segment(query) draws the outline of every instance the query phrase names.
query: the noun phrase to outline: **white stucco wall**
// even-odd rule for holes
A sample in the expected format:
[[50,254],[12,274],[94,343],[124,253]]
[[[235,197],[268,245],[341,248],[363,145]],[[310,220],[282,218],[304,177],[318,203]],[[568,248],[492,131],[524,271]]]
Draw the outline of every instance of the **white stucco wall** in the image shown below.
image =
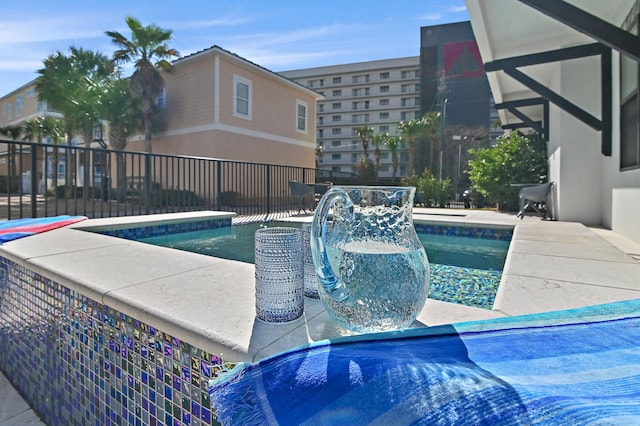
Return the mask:
[[[554,105],[550,105],[550,140],[549,145],[550,179],[556,183],[557,208],[557,219],[564,221],[575,221],[590,225],[601,225],[603,221],[603,192],[601,143],[600,132],[594,130],[574,117]],[[593,57],[561,62],[554,79],[549,85],[551,89],[596,117],[600,117],[599,61]]]

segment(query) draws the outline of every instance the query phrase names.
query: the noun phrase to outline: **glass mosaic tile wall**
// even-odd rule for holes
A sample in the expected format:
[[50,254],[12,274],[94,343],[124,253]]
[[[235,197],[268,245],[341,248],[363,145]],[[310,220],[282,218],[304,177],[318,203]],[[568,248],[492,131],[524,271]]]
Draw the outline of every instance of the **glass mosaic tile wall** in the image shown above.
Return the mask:
[[215,416],[211,411],[207,389],[209,380],[218,375],[222,368],[231,368],[219,358],[177,338],[88,298],[5,258],[0,257],[0,368],[42,419],[49,425],[216,425]]
[[111,236],[133,240],[137,240],[148,237],[152,237],[162,235],[167,235],[184,232],[198,231],[232,226],[232,218],[226,218],[222,219],[214,219],[195,221],[180,222],[154,225],[139,227],[124,228],[97,232]]
[[511,241],[513,233],[512,229],[478,227],[463,225],[447,225],[428,223],[415,222],[414,227],[418,233],[436,235],[463,237],[507,241]]

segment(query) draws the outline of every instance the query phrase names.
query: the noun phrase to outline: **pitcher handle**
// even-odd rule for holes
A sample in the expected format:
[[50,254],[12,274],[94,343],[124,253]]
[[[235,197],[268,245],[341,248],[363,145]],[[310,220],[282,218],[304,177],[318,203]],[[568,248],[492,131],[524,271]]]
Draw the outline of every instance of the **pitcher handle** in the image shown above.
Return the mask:
[[[328,258],[326,250],[326,227],[329,213],[331,209],[337,201],[341,201],[344,207],[343,210],[349,212],[349,217],[343,218],[351,221],[353,213],[353,203],[345,191],[337,186],[328,190],[322,197],[314,214],[311,231],[311,236],[310,240],[312,255],[319,282],[330,297],[338,302],[348,297],[347,290],[342,282],[338,280],[331,267]],[[334,210],[334,217],[336,213]]]

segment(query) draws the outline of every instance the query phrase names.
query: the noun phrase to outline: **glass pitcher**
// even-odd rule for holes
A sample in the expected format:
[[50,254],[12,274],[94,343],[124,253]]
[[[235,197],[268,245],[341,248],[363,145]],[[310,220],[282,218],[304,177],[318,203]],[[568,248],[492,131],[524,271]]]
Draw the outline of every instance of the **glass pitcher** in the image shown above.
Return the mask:
[[311,247],[319,284],[318,289],[320,297],[330,317],[343,327],[356,332],[371,332],[407,328],[412,324],[423,307],[428,294],[430,269],[426,253],[415,231],[412,219],[413,200],[415,187],[387,187],[343,186],[330,189],[320,200],[313,219],[311,238]]

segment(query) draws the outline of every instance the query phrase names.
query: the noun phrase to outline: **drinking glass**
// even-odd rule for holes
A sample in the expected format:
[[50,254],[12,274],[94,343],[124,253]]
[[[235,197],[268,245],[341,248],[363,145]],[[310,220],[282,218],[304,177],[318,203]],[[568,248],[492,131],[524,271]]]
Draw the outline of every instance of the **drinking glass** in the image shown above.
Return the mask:
[[283,323],[295,320],[302,316],[304,306],[303,287],[303,268],[301,234],[299,229],[287,227],[260,228],[255,233],[255,273],[256,295],[256,314],[258,319],[270,323]]

